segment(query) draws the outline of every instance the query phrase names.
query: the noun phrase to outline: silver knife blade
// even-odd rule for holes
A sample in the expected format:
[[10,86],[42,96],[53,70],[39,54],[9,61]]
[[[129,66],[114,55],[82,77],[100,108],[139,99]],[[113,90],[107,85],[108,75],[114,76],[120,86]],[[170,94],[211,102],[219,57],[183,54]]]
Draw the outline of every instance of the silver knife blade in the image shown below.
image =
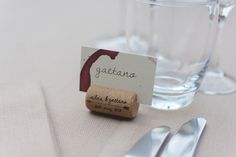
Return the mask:
[[156,155],[159,151],[162,145],[169,134],[170,132],[170,128],[166,126],[160,126],[162,127],[155,128],[146,133],[143,137],[139,139],[133,147],[126,153],[124,157],[155,157]]
[[161,153],[160,157],[193,157],[194,153],[201,135],[203,131],[206,124],[206,120],[203,118],[195,118],[183,124],[179,130],[170,140],[164,148],[163,152]]

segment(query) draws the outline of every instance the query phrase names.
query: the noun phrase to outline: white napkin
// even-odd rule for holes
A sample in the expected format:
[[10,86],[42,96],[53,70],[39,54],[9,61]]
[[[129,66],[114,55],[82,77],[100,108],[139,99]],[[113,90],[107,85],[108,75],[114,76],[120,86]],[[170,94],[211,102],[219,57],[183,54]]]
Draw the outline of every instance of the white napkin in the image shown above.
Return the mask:
[[25,83],[3,84],[0,83],[0,157],[54,157],[58,156],[58,151],[57,147],[56,140],[53,136],[52,131],[50,124],[48,120],[48,116],[46,108],[45,103],[41,89],[37,83],[29,83],[23,82]]

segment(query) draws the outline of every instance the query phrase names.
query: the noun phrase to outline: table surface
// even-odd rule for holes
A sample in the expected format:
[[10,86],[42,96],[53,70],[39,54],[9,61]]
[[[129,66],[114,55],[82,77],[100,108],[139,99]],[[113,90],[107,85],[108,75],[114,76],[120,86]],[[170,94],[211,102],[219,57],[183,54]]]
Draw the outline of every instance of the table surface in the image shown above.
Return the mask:
[[[116,24],[120,14],[119,0],[102,0],[98,1],[84,0],[43,0],[39,1],[21,0],[0,0],[0,82],[26,80],[38,80],[41,82],[50,114],[55,128],[55,132],[61,151],[62,157],[77,157],[79,156],[90,157],[98,156],[103,157],[120,157],[132,146],[139,137],[152,128],[163,125],[167,125],[171,127],[174,134],[181,124],[193,117],[205,117],[207,121],[207,125],[195,155],[197,157],[204,157],[209,156],[220,157],[224,156],[231,157],[236,157],[236,94],[216,96],[209,96],[198,93],[194,101],[189,107],[176,111],[170,111],[170,112],[153,109],[146,105],[142,105],[137,118],[131,121],[124,121],[95,115],[90,113],[85,106],[84,101],[85,94],[79,91],[80,52],[81,46],[104,36],[104,34],[113,35],[118,34],[122,24]],[[222,39],[222,43],[218,50],[222,51],[220,56],[221,60],[221,65],[224,70],[236,77],[235,62],[236,57],[234,40],[236,35],[236,11],[234,10],[230,15],[230,19],[227,23]]]

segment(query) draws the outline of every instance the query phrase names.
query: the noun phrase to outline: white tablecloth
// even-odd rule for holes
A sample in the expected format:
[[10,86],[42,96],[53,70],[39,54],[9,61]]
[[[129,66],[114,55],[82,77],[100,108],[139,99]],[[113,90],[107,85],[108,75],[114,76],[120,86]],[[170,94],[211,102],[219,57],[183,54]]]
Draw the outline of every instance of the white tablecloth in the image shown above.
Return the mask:
[[[120,26],[117,22],[119,11],[119,0],[102,0],[98,1],[84,0],[43,0],[39,1],[21,0],[0,0],[0,82],[16,80],[23,80],[27,79],[40,80],[46,96],[46,100],[52,119],[55,129],[56,134],[63,157],[92,157],[96,156],[105,157],[119,157],[126,152],[137,139],[150,129],[162,125],[167,125],[171,127],[173,133],[177,130],[182,123],[193,117],[205,117],[207,121],[207,125],[199,145],[196,152],[196,157],[204,157],[209,156],[220,157],[224,156],[231,157],[236,157],[236,94],[221,96],[208,96],[199,94],[195,97],[195,101],[188,107],[181,110],[170,112],[156,110],[143,105],[136,119],[132,121],[122,121],[94,115],[89,112],[85,106],[84,101],[84,93],[79,92],[80,49],[88,41],[94,40],[100,37],[105,33],[110,34],[116,34]],[[231,20],[229,20],[225,28],[222,45],[219,49],[222,51],[221,56],[222,67],[231,74],[236,77],[235,64],[236,55],[234,42],[236,34],[236,19],[236,11],[234,10],[230,16]]]

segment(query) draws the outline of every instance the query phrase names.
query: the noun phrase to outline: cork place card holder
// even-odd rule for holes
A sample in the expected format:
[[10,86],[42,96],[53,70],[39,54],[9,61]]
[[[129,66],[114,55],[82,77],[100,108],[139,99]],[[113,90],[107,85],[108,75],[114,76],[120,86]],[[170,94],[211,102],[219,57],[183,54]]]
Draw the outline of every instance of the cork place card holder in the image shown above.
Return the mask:
[[127,53],[120,52],[111,50],[99,49],[92,48],[86,47],[82,47],[81,52],[81,60],[80,83],[80,91],[86,92],[90,86],[94,84],[108,87],[131,91],[134,91],[138,96],[138,101],[142,104],[151,104],[154,82],[156,66],[156,58]]

